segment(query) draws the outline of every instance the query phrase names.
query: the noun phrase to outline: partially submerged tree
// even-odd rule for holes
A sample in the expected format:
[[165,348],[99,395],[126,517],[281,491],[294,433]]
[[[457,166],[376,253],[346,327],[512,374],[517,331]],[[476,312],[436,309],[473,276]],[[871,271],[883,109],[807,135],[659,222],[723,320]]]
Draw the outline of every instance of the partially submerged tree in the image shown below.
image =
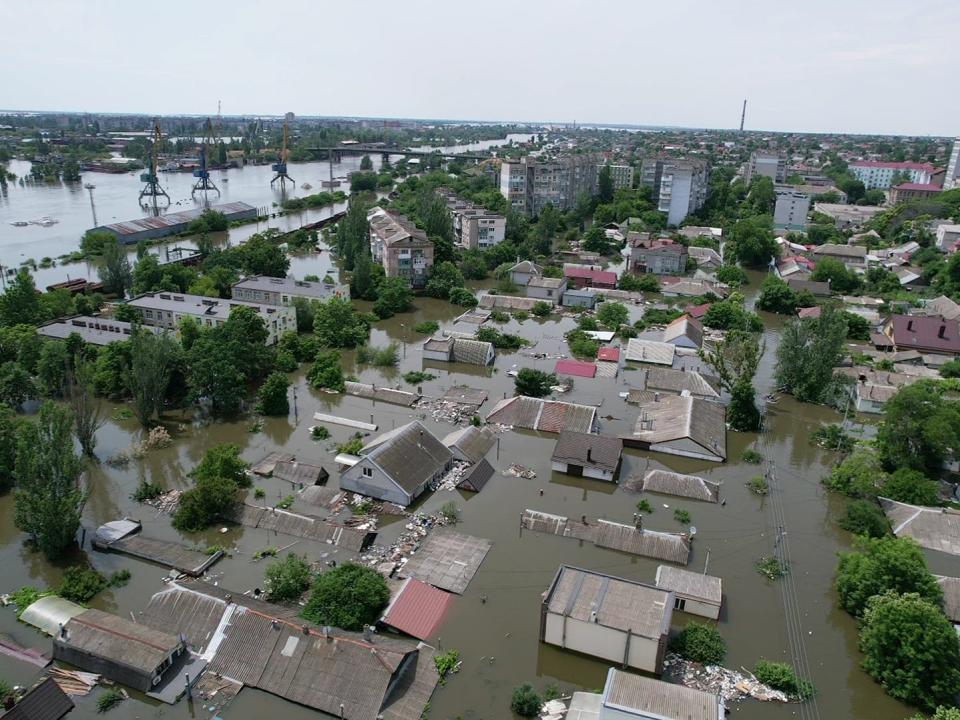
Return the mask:
[[148,428],[154,424],[154,419],[162,413],[164,402],[174,363],[174,358],[180,351],[174,340],[165,335],[160,335],[138,329],[130,339],[130,371],[127,377],[128,387],[132,397],[134,412],[143,427]]
[[835,390],[834,369],[842,358],[847,331],[846,323],[841,313],[830,306],[825,306],[819,318],[797,319],[785,324],[777,351],[777,361],[775,372],[777,382],[784,390],[803,402],[823,403],[830,400]]
[[732,429],[739,431],[754,431],[760,426],[760,414],[755,403],[755,390],[752,383],[764,348],[757,334],[738,330],[727,332],[725,337],[716,343],[713,350],[700,350],[700,356],[714,371],[720,380],[722,387],[731,393],[732,398],[728,413],[728,419]]
[[68,380],[67,397],[70,406],[73,411],[76,435],[84,454],[93,458],[96,444],[96,433],[103,424],[105,420],[102,413],[102,401],[96,397],[93,384],[93,365],[85,362],[77,366]]
[[361,631],[364,626],[376,623],[390,599],[390,593],[384,577],[371,568],[351,563],[347,563],[322,573],[315,582],[309,599],[301,614],[306,619],[319,625],[329,625],[346,630]]

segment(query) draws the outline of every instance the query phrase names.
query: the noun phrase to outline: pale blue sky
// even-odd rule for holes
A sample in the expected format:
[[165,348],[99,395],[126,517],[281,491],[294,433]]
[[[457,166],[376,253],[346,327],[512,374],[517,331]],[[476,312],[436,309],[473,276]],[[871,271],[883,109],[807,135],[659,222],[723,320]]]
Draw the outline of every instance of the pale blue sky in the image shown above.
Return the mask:
[[18,109],[213,114],[222,99],[224,114],[296,114],[628,123],[701,127],[736,127],[743,98],[748,98],[747,127],[752,129],[960,135],[960,95],[957,91],[957,44],[960,40],[960,3],[955,0],[805,0],[783,4],[774,0],[567,0],[402,1],[356,0],[334,3],[318,0],[169,0],[149,3],[132,0],[3,0],[5,70],[0,76],[0,107]]

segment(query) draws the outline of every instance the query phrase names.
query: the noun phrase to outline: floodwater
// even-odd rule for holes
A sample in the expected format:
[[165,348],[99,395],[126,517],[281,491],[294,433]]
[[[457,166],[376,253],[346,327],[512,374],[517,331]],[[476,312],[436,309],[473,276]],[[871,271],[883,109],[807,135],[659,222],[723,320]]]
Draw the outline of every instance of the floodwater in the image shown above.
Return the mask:
[[[555,436],[525,432],[504,433],[489,458],[499,472],[480,494],[436,493],[420,504],[432,512],[453,498],[461,508],[460,531],[493,539],[492,549],[464,595],[456,600],[434,644],[461,651],[463,670],[437,689],[431,704],[430,718],[509,718],[509,695],[515,685],[528,680],[541,688],[554,683],[564,690],[601,688],[607,664],[537,642],[540,598],[562,562],[652,583],[658,562],[518,529],[521,510],[531,508],[574,517],[583,514],[630,523],[637,497],[609,483],[551,473],[549,460]],[[901,720],[910,710],[887,697],[858,667],[855,621],[837,609],[832,584],[836,553],[848,547],[849,537],[834,524],[842,503],[825,493],[818,482],[835,457],[807,442],[817,424],[839,421],[834,411],[782,399],[770,407],[766,454],[777,466],[806,645],[822,717]],[[751,667],[758,658],[790,661],[779,586],[753,571],[754,560],[772,551],[774,535],[767,500],[750,494],[743,483],[759,469],[740,460],[743,449],[759,445],[756,434],[728,434],[729,463],[720,465],[627,450],[621,478],[659,466],[723,481],[726,506],[651,495],[656,511],[645,521],[649,528],[680,531],[672,516],[674,507],[687,508],[698,531],[689,569],[708,571],[724,579],[724,610],[720,627],[729,647],[726,665]],[[188,486],[186,474],[211,444],[236,442],[251,463],[279,447],[325,466],[337,483],[332,448],[352,431],[331,425],[332,439],[317,443],[308,438],[312,413],[319,410],[377,422],[384,431],[418,417],[440,436],[453,428],[407,408],[317,392],[304,385],[302,371],[295,373],[297,417],[267,420],[261,432],[249,432],[249,422],[193,424],[187,416],[170,415],[165,419],[175,444],[125,468],[91,467],[92,494],[83,514],[87,534],[100,523],[127,515],[143,520],[146,536],[176,539],[168,517],[130,501],[130,495],[142,476],[169,488]],[[213,580],[240,593],[261,586],[265,561],[253,561],[254,552],[273,546],[317,560],[346,556],[327,545],[232,526],[223,534],[216,528],[183,541],[227,546],[232,555],[213,567]],[[422,367],[414,325],[428,318],[449,326],[459,311],[445,302],[418,298],[416,310],[377,324],[370,341],[378,347],[394,341],[402,347],[400,367],[386,371],[355,366],[353,352],[343,353],[345,368],[365,381],[400,384],[400,373]],[[90,550],[88,541],[82,557],[104,573],[127,567],[134,575],[128,587],[104,592],[93,601],[94,606],[133,617],[160,587],[165,569],[135,559]],[[534,360],[519,352],[499,355],[492,370],[458,366],[432,370],[438,377],[423,384],[423,393],[434,397],[457,383],[486,388],[491,396],[483,411],[512,390],[509,368],[528,366],[551,370],[554,360]],[[55,587],[62,573],[23,546],[23,536],[12,527],[12,497],[1,497],[0,558],[6,571],[4,592],[26,584]],[[630,383],[630,370],[615,379],[578,380],[566,399],[600,404],[601,432],[616,433],[629,429],[637,412],[616,395]],[[246,690],[220,714],[227,719],[252,720],[275,713],[287,718],[315,717],[314,713],[261,692]],[[562,336],[573,320],[531,320],[507,323],[505,329],[538,340],[534,350],[554,355],[563,350]],[[110,713],[115,717],[208,717],[210,713],[198,705],[160,706],[135,698]],[[135,421],[110,419],[98,435],[97,455],[107,458],[140,437]],[[24,645],[49,650],[51,640],[16,622],[12,610],[0,611],[0,630]],[[746,701],[734,706],[733,713],[748,720],[795,717],[798,708]],[[767,353],[757,378],[761,394],[768,392],[779,319],[767,317]],[[35,669],[0,656],[0,677],[23,684],[36,675]],[[292,491],[282,480],[256,482],[274,502]],[[536,479],[519,479],[500,472],[515,461],[536,470]],[[93,718],[96,693],[81,699],[73,718]],[[936,572],[960,573],[956,558],[931,557]],[[402,527],[397,523],[382,523],[379,542],[389,542]],[[677,612],[674,628],[690,619]],[[760,277],[754,275],[750,293],[755,293]]]

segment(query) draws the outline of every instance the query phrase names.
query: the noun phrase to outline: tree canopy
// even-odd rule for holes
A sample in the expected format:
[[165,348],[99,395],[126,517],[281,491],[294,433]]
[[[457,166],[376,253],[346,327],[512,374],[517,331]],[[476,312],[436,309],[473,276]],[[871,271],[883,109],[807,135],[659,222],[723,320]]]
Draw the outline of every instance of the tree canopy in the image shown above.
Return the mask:
[[329,625],[346,630],[359,631],[366,625],[375,624],[389,601],[390,593],[384,578],[372,568],[351,563],[347,563],[320,574],[315,581],[308,601],[301,614],[306,619],[319,625]]
[[889,468],[910,468],[931,475],[940,474],[944,462],[955,458],[960,450],[960,404],[943,396],[943,388],[935,381],[925,379],[900,389],[884,407],[884,419],[876,437],[882,461]]

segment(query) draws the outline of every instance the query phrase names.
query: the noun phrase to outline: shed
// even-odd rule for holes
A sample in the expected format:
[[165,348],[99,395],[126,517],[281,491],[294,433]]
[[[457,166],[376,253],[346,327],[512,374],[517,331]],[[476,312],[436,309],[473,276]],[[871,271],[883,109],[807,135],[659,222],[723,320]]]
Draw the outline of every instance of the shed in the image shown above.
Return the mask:
[[623,444],[620,439],[601,435],[568,431],[561,432],[551,457],[552,469],[557,472],[609,481],[613,481],[620,466]]
[[480,492],[494,475],[494,467],[484,458],[470,468],[469,468],[456,487],[461,490],[472,492]]
[[555,304],[559,302],[566,289],[566,279],[545,277],[532,277],[526,286],[526,294],[528,298],[545,301]]
[[719,462],[726,461],[726,440],[725,407],[719,403],[690,396],[665,396],[654,402],[643,405],[633,432],[622,437],[626,446],[657,452]]
[[470,425],[453,432],[444,437],[442,442],[453,454],[456,459],[472,463],[477,463],[485,456],[496,443],[496,437],[490,429]]
[[148,692],[161,682],[163,675],[186,649],[184,643],[174,635],[149,628],[121,617],[94,609],[90,609],[70,619],[54,639],[53,652],[54,659],[74,665],[84,670],[97,673],[142,692]]
[[683,612],[716,620],[719,619],[722,602],[722,582],[721,578],[661,564],[657,569],[655,583],[658,588],[673,591],[675,598],[674,609]]
[[48,635],[53,636],[58,634],[61,627],[65,626],[70,619],[85,612],[85,608],[71,601],[55,595],[48,595],[37,600],[24,609],[20,616],[21,621],[38,629]]
[[704,332],[703,327],[698,321],[686,315],[682,315],[669,323],[663,332],[663,342],[671,344],[677,347],[691,349],[701,349]]
[[431,482],[440,478],[451,465],[454,456],[420,421],[414,421],[382,435],[369,443],[361,450],[359,461],[341,473],[339,484],[341,489],[372,497],[406,507],[425,491]]
[[74,707],[74,702],[49,675],[37,683],[9,710],[1,716],[5,720],[59,720],[68,714]]
[[597,368],[594,363],[587,362],[570,359],[557,360],[554,370],[557,375],[565,375],[577,377],[591,378],[595,377]]
[[322,466],[296,461],[281,461],[276,463],[272,477],[287,481],[294,485],[306,487],[313,485],[322,485],[326,483],[330,475]]
[[589,288],[575,289],[568,289],[563,293],[562,300],[563,307],[571,307],[593,309],[596,303],[596,293]]
[[426,640],[434,636],[454,598],[450,593],[440,590],[413,578],[405,579],[399,591],[393,596],[380,621],[396,630],[421,640]]
[[600,361],[604,361],[617,363],[620,359],[620,349],[617,347],[602,347],[598,349],[597,358]]
[[544,596],[541,608],[540,641],[626,666],[653,673],[661,672],[669,635],[674,599],[671,592],[638,582],[562,564]]

